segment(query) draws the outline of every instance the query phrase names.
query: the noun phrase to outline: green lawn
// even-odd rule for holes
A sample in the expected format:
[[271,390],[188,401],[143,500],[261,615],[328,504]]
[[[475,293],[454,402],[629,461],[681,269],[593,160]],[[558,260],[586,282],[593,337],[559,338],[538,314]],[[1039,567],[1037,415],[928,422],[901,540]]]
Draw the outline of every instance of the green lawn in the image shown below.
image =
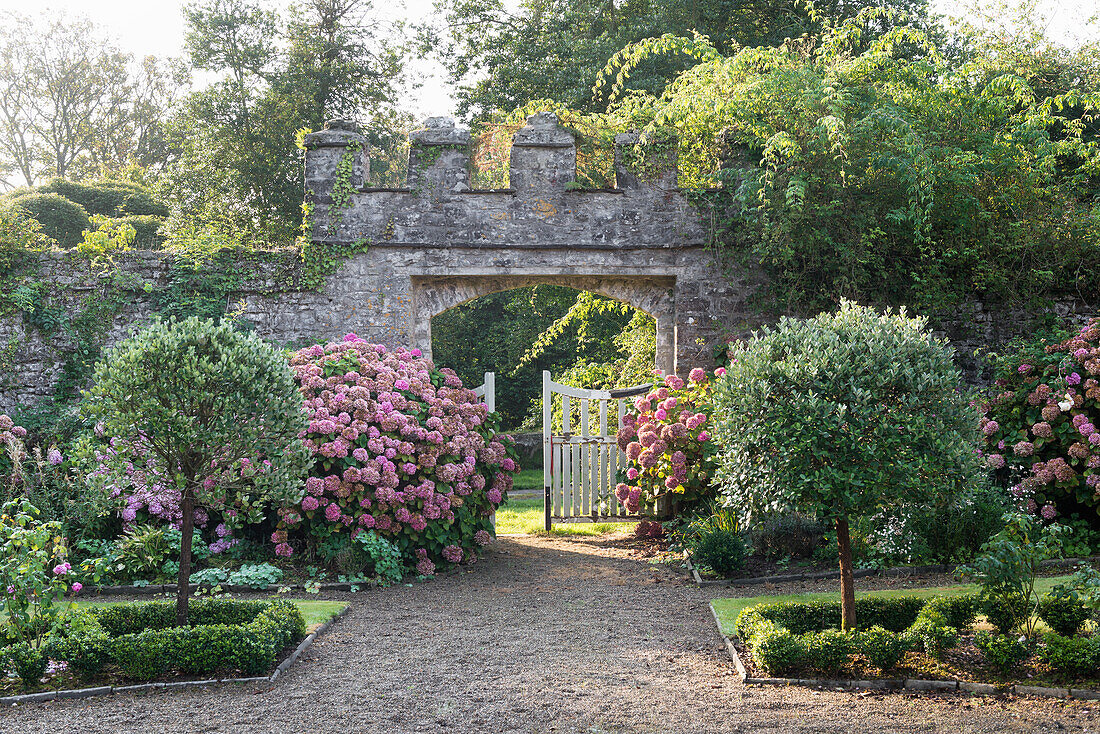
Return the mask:
[[[310,631],[331,619],[347,606],[347,602],[321,600],[291,599],[300,609],[307,627]],[[76,601],[76,606],[115,604],[124,602],[103,602],[91,600]]]
[[[731,637],[735,635],[735,621],[741,610],[747,607],[762,603],[784,602],[788,601],[805,602],[817,600],[838,601],[840,597],[839,592],[833,592],[713,599],[711,604],[718,618],[722,634]],[[976,584],[936,587],[858,592],[856,597],[882,597],[915,596],[926,598],[934,596],[952,596],[980,590]],[[1035,587],[1039,594],[1046,592],[1054,585],[1066,580],[1069,576],[1039,578]]]
[[[545,534],[543,501],[543,497],[525,497],[521,498],[510,498],[496,512],[496,531],[498,535],[523,534],[529,535],[538,534]],[[555,524],[550,534],[558,536],[579,535],[601,535],[619,530],[633,530],[635,523],[604,523],[576,522]],[[541,486],[542,478],[540,469],[538,482]]]
[[525,469],[513,476],[513,486],[514,490],[542,490],[544,478],[543,468],[537,468]]

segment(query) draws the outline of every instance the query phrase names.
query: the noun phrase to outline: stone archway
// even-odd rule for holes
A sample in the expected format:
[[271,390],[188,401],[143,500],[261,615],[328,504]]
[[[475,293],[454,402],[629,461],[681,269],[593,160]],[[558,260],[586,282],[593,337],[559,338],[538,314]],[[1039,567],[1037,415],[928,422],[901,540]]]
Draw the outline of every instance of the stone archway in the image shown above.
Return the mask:
[[[755,320],[745,303],[760,283],[756,276],[723,269],[707,245],[707,232],[698,214],[678,190],[674,161],[652,181],[642,181],[624,165],[625,151],[638,137],[626,134],[616,137],[615,188],[584,190],[575,184],[576,146],[572,134],[559,126],[554,115],[539,113],[514,135],[508,189],[478,190],[470,188],[470,134],[445,118],[434,118],[410,135],[409,173],[406,187],[382,189],[362,185],[369,163],[362,152],[365,141],[349,124],[336,122],[306,137],[305,178],[315,243],[340,246],[367,244],[367,251],[350,259],[324,286],[334,303],[333,322],[325,328],[355,330],[362,337],[392,346],[413,345],[430,354],[432,317],[461,303],[489,293],[543,283],[573,287],[618,299],[653,316],[657,323],[656,365],[669,373],[712,363],[711,344],[729,327],[742,331]],[[347,181],[336,182],[338,170],[351,175]]]
[[563,286],[595,293],[627,304],[653,317],[656,323],[656,343],[655,366],[667,373],[675,371],[674,279],[666,277],[616,277],[585,275],[547,275],[506,276],[457,274],[448,276],[412,276],[412,341],[424,354],[431,355],[431,318],[461,304],[492,293],[543,284]]

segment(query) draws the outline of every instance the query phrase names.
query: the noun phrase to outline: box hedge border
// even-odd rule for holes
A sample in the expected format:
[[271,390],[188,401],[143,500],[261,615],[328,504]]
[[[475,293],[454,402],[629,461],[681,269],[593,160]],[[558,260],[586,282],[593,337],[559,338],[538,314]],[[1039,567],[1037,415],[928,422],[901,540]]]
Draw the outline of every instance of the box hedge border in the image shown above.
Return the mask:
[[[118,694],[144,692],[155,690],[202,687],[220,684],[248,684],[273,683],[323,634],[350,610],[350,603],[313,632],[305,636],[288,656],[268,675],[241,677],[228,677],[166,682],[155,682],[116,686],[102,686],[79,689],[70,689],[0,697],[0,706],[15,705],[65,699],[79,699]],[[192,613],[196,607],[200,610],[200,619],[218,616],[220,610],[209,605],[210,601],[226,604],[226,600],[193,600],[191,604]],[[115,612],[107,618],[128,616],[132,619],[151,617],[156,620],[163,612],[159,611]],[[97,609],[113,609],[151,605],[171,606],[163,602],[131,602]],[[235,604],[250,604],[275,606],[292,605],[289,601],[268,602],[228,602]],[[284,627],[283,631],[261,630],[261,634],[285,635],[288,630]],[[293,625],[296,630],[304,630],[304,624],[299,628],[295,619]],[[152,632],[164,632],[174,628],[166,627]],[[264,615],[261,611],[252,621]],[[98,613],[92,612],[90,616],[95,615],[98,623]],[[209,627],[214,625],[195,625]]]
[[[818,678],[750,677],[735,644],[740,638],[731,638],[722,633],[722,624],[717,612],[711,604],[711,612],[741,681],[747,685],[805,686],[838,690],[936,691],[961,691],[979,695],[1013,694],[1080,700],[1100,700],[1100,691],[1065,687],[1048,687],[1013,684],[1001,685],[959,680],[893,679],[862,680]],[[773,618],[787,616],[803,626],[813,625],[827,615],[832,619],[839,619],[840,602],[783,602],[772,604],[759,604],[742,610],[735,623],[739,632],[753,633],[757,627],[779,628]],[[932,618],[958,628],[977,612],[977,595],[963,595],[959,597],[937,597],[921,599],[915,597],[865,598],[856,601],[864,604],[863,614],[873,616],[893,613],[895,624],[910,612],[903,600],[923,602],[925,606],[932,601],[951,600],[946,607],[941,601],[931,613]],[[751,610],[756,610],[755,614],[747,615],[744,626],[740,617]],[[913,624],[919,623],[925,614],[917,613]],[[885,619],[872,619],[871,624],[880,624]],[[760,614],[760,607],[769,607],[764,614]],[[902,601],[895,605],[888,603]]]

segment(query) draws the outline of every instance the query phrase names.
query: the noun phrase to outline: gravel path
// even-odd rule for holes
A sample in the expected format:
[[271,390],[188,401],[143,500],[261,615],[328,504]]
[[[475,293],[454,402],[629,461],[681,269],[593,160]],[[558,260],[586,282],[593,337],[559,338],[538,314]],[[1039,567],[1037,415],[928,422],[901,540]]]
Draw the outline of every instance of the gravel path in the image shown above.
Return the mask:
[[[667,733],[672,732],[998,732],[1100,731],[1100,706],[1038,699],[970,698],[960,695],[862,694],[800,689],[746,688],[737,681],[706,604],[712,595],[738,595],[736,589],[711,593],[687,584],[681,571],[650,565],[629,550],[597,540],[518,537],[501,539],[485,559],[465,572],[426,583],[354,595],[353,609],[275,684],[188,690],[36,704],[0,711],[0,731],[7,732],[505,732]],[[768,593],[757,587],[748,587],[747,594]]]

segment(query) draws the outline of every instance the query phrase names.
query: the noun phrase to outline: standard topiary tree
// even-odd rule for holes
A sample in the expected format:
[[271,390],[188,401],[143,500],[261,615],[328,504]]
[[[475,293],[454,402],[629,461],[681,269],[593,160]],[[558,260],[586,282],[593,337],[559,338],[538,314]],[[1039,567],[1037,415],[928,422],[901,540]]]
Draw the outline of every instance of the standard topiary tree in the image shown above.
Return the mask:
[[94,385],[88,394],[89,409],[118,449],[105,459],[107,472],[125,473],[128,464],[153,462],[152,471],[170,479],[180,491],[182,544],[180,558],[176,617],[179,626],[187,623],[191,546],[195,506],[230,510],[222,513],[231,522],[259,522],[267,502],[293,503],[300,501],[310,458],[298,434],[306,429],[302,399],[288,365],[274,348],[254,335],[239,332],[226,322],[219,324],[193,317],[181,322],[157,321],[144,331],[116,346],[96,368]]
[[845,300],[838,311],[805,320],[785,319],[731,349],[732,364],[716,386],[716,436],[721,447],[720,492],[750,523],[754,513],[795,510],[813,514],[835,525],[841,572],[843,628],[855,628],[855,608],[849,521],[891,505],[964,489],[984,480],[976,451],[978,417],[960,386],[960,373],[952,362],[953,349],[931,336],[923,319],[907,317],[904,312],[881,314]]

